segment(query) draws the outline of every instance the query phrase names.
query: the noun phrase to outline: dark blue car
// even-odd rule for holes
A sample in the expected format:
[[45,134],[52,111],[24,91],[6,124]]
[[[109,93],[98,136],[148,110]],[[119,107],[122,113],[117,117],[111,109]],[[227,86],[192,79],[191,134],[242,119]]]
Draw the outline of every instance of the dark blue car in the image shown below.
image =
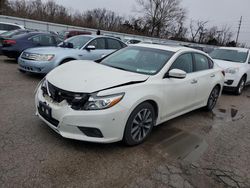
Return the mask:
[[19,35],[31,32],[34,32],[34,30],[20,29],[16,29],[18,30],[14,30],[3,32],[5,33],[0,34],[0,56],[2,53],[2,42],[7,39],[9,39],[16,35]]
[[32,33],[28,33],[20,35],[13,36],[12,38],[3,40],[2,45],[2,51],[3,55],[8,56],[6,57],[13,58],[18,59],[18,58],[23,51],[29,48],[45,46],[57,46],[57,45],[60,41],[56,35],[48,33],[40,32],[30,32]]

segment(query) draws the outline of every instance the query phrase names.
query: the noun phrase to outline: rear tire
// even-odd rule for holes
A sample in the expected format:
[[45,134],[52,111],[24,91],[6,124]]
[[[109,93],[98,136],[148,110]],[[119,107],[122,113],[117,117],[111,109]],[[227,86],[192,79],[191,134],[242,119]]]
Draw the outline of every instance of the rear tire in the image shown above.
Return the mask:
[[144,102],[136,107],[130,115],[127,121],[123,137],[123,142],[127,145],[132,146],[137,145],[145,141],[145,140],[150,134],[154,125],[155,125],[155,117],[156,119],[155,112],[153,106],[149,103],[148,102]]
[[246,82],[246,78],[244,75],[239,82],[237,88],[236,86],[235,94],[237,95],[241,95],[244,89]]
[[220,90],[219,86],[215,86],[211,92],[208,99],[207,104],[205,108],[207,111],[212,111],[216,104],[219,97],[220,91]]

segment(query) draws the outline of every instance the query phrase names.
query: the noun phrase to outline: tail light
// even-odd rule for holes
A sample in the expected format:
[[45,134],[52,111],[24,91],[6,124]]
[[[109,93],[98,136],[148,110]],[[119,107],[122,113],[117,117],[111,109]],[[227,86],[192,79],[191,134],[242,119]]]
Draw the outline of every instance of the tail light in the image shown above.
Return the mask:
[[16,44],[16,41],[14,40],[4,40],[3,43],[5,45],[12,45]]
[[221,71],[224,77],[225,77],[225,71],[223,70]]

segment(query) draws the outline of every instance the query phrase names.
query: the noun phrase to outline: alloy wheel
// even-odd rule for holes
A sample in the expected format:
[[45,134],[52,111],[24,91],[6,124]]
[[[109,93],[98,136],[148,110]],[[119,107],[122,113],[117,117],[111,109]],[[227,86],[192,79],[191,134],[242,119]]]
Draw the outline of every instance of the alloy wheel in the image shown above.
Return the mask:
[[212,91],[209,98],[208,103],[209,108],[212,109],[214,108],[218,99],[219,95],[219,91],[218,87],[215,87]]
[[245,79],[242,79],[240,83],[239,84],[238,93],[241,94],[245,86]]
[[142,109],[135,115],[133,120],[132,122],[131,135],[134,140],[134,141],[139,142],[145,138],[148,134],[149,133],[153,123],[153,119],[151,111],[148,109]]

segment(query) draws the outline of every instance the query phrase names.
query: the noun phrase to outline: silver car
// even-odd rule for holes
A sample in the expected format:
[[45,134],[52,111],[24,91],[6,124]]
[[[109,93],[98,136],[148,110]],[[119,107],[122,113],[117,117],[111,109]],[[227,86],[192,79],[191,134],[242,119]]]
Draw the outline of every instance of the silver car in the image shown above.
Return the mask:
[[26,72],[46,74],[56,67],[62,64],[72,60],[97,60],[108,55],[113,52],[127,46],[123,42],[115,38],[103,36],[85,35],[80,35],[73,37],[66,40],[57,47],[45,47],[31,48],[24,51],[20,56],[18,60],[19,68],[20,72]]

